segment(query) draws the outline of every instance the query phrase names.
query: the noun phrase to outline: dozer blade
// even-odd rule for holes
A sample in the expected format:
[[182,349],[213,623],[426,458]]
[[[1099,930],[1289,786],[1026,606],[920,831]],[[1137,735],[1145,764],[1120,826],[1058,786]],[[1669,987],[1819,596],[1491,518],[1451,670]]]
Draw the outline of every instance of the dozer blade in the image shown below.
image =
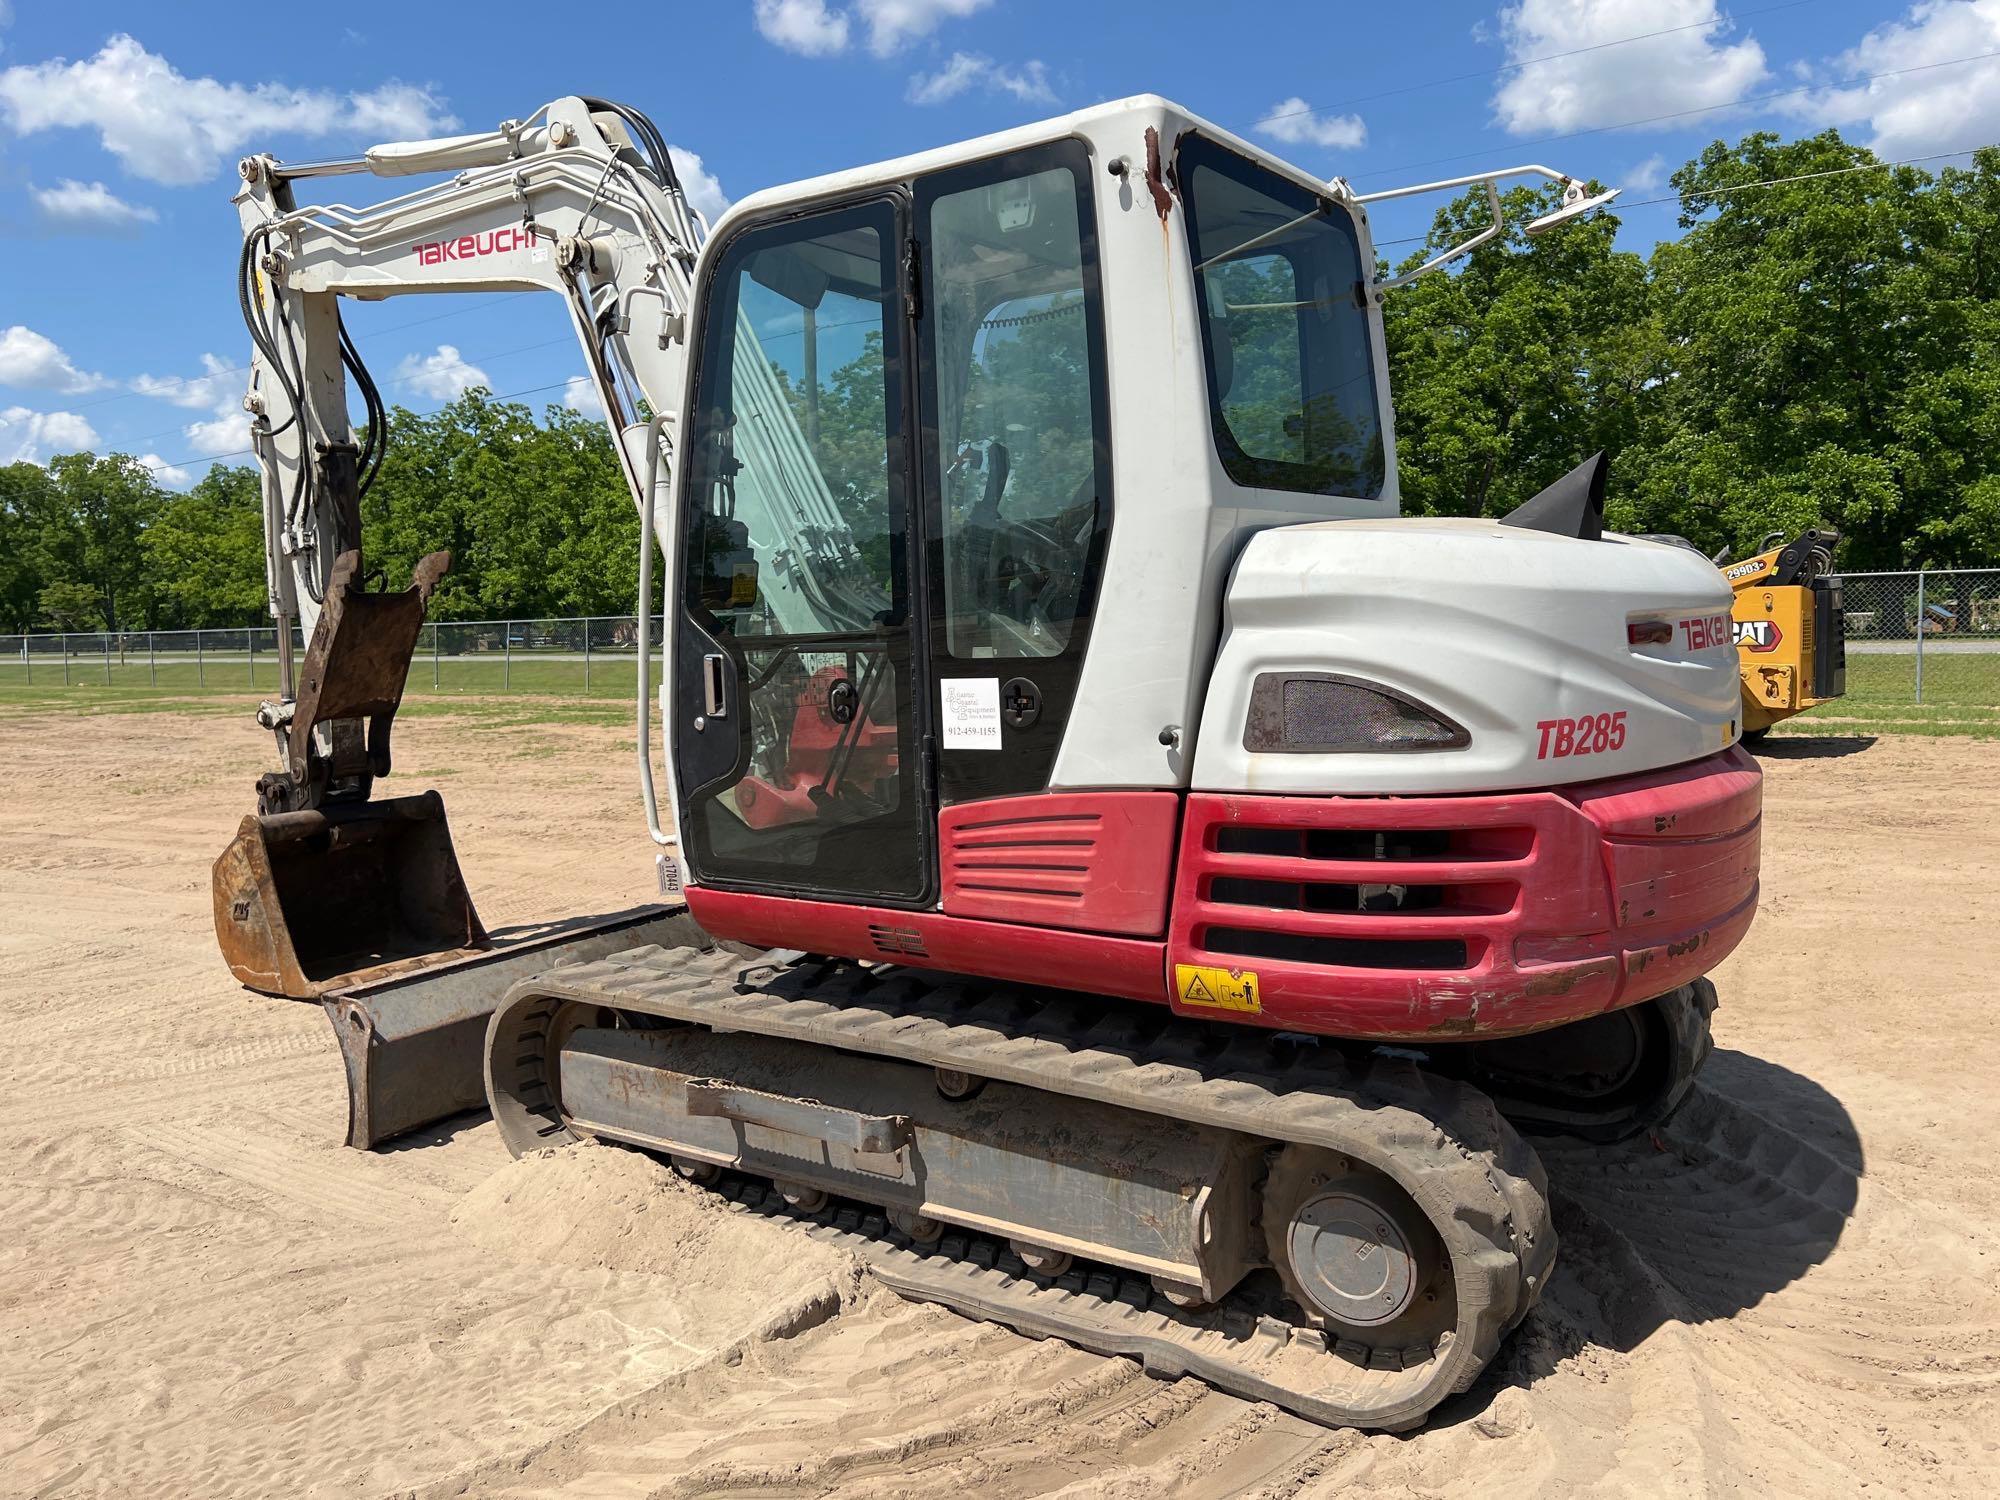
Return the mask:
[[610,915],[586,917],[501,934],[490,948],[416,965],[392,965],[321,997],[342,1051],[349,1092],[348,1145],[362,1150],[453,1114],[487,1107],[483,1055],[489,1015],[513,985],[568,964],[599,959],[642,945],[676,945],[699,939],[700,931],[683,907],[654,905]]
[[213,906],[218,942],[231,971],[247,987],[267,994],[312,1000],[422,962],[459,957],[486,947],[487,939],[458,866],[440,794],[429,791],[416,796],[246,817],[213,868]]

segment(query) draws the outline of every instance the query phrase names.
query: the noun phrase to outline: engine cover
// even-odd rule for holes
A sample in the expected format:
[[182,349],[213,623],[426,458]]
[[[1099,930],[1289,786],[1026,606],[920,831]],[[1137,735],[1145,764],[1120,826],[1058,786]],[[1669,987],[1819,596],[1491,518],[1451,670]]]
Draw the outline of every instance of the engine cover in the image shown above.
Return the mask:
[[[1193,789],[1261,793],[1385,793],[1486,792],[1574,783],[1671,766],[1713,754],[1739,737],[1736,654],[1728,621],[1732,595],[1716,569],[1692,550],[1614,534],[1587,541],[1477,520],[1407,519],[1313,523],[1262,531],[1246,544],[1227,591],[1224,634],[1203,712],[1192,777]],[[1382,687],[1412,715],[1425,709],[1445,728],[1395,748],[1324,748],[1324,734],[1284,742],[1267,709],[1293,683],[1330,679]],[[1253,715],[1260,677],[1268,680]]]

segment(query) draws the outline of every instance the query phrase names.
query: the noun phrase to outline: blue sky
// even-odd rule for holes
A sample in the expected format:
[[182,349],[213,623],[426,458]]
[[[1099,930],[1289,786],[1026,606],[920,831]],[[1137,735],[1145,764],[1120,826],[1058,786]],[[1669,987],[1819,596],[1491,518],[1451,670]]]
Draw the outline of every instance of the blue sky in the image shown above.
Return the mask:
[[[1664,177],[1708,142],[1763,127],[1797,135],[1830,125],[1898,160],[2000,141],[2000,0],[1741,0],[1443,0],[1407,7],[1282,0],[1246,5],[1017,0],[734,0],[615,8],[388,3],[244,8],[205,0],[0,0],[0,463],[86,446],[143,455],[173,485],[191,482],[211,455],[243,447],[239,402],[247,347],[234,303],[234,161],[254,149],[296,160],[345,153],[383,139],[487,127],[564,93],[591,92],[634,103],[655,117],[711,208],[764,186],[925,148],[1133,92],[1161,92],[1319,173],[1346,175],[1361,192],[1532,159],[1624,187],[1624,243],[1641,251],[1676,229]],[[429,411],[471,380],[533,403],[560,402],[581,367],[552,298],[403,299],[357,309],[349,321],[390,402]],[[1433,205],[1422,201],[1376,214],[1383,238],[1423,232]],[[350,177],[332,184],[347,201],[388,185]]]

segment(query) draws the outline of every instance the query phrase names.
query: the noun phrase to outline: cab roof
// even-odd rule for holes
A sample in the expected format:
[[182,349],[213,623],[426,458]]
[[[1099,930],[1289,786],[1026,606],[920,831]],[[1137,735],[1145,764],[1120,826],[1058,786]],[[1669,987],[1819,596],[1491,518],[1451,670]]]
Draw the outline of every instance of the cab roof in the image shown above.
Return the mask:
[[875,163],[759,190],[733,204],[716,224],[717,229],[737,219],[906,181],[916,176],[1073,136],[1089,142],[1116,143],[1115,153],[1131,156],[1135,170],[1144,171],[1145,129],[1158,129],[1164,154],[1171,154],[1174,142],[1184,131],[1195,130],[1310,190],[1343,199],[1352,197],[1344,181],[1319,178],[1160,96],[1144,93],[1095,105],[1010,129]]

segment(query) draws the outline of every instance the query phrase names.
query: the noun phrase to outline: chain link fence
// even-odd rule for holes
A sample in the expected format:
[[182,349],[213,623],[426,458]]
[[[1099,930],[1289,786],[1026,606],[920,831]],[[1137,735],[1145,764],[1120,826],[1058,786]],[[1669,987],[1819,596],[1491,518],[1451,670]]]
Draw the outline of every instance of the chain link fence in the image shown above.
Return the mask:
[[[1842,574],[1848,638],[1848,697],[1856,707],[1910,705],[2000,707],[2000,568]],[[529,694],[604,697],[631,696],[636,686],[637,620],[634,616],[426,623],[410,667],[407,695]],[[276,694],[280,680],[275,630],[267,628],[187,631],[93,632],[0,635],[0,687],[91,684],[195,692]],[[663,624],[656,616],[652,633],[656,651]],[[304,644],[294,632],[294,650],[302,661]]]
[[1856,705],[2000,706],[2000,568],[1845,574],[1840,577],[1847,632],[1847,697]]
[[[519,694],[629,698],[636,691],[637,617],[615,617],[426,623],[411,661],[405,696]],[[0,635],[0,687],[100,686],[197,692],[276,695],[280,681],[280,663],[274,627],[170,631],[83,632]],[[294,662],[303,662],[304,643],[296,627],[293,633]],[[656,670],[662,620],[656,615],[652,625]]]

